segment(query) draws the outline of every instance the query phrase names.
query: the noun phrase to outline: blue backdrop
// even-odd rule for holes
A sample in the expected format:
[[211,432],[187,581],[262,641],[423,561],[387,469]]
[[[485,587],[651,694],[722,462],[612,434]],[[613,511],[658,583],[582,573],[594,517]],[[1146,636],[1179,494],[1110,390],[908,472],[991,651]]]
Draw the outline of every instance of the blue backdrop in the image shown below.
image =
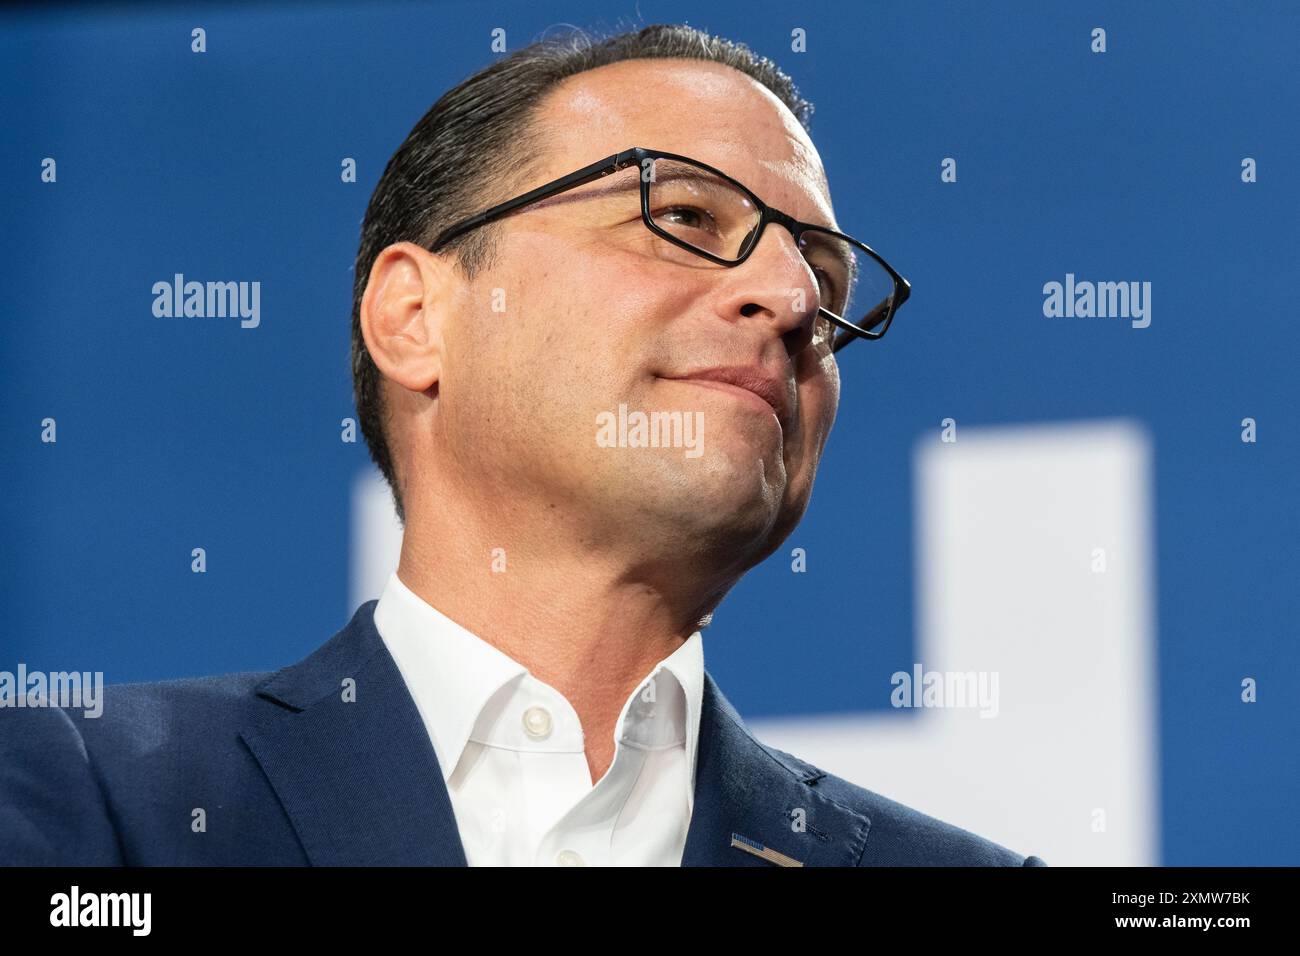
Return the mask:
[[[829,174],[838,214],[911,280],[914,295],[885,340],[845,352],[842,408],[808,515],[790,543],[809,549],[814,573],[793,576],[781,552],[732,591],[709,634],[708,665],[747,717],[885,707],[876,687],[913,655],[912,442],[950,415],[969,425],[1125,416],[1145,423],[1154,441],[1162,847],[1164,864],[1300,863],[1297,617],[1300,610],[1296,440],[1300,207],[1296,3],[1045,4],[713,2],[550,0],[515,3],[60,6],[0,13],[4,293],[0,329],[3,579],[0,668],[103,670],[109,683],[278,667],[304,656],[347,621],[349,489],[366,449],[339,441],[339,420],[353,414],[348,358],[351,273],[365,203],[390,154],[441,92],[492,60],[491,30],[504,27],[512,51],[558,23],[600,29],[683,21],[747,43],[785,67],[817,106],[812,130]],[[1152,326],[1138,332],[1125,321],[1045,319],[1042,284],[1066,275],[1152,282]],[[174,275],[261,281],[261,326],[243,330],[236,319],[156,319],[151,286]],[[845,590],[833,569],[873,568],[868,585]],[[1238,702],[1242,675],[1260,679],[1259,704]],[[959,157],[959,183],[941,183],[939,162]],[[190,573],[190,549],[207,548],[208,574]],[[340,182],[340,160],[356,157],[358,182]],[[43,418],[57,419],[58,444],[39,441]],[[1242,444],[1240,421],[1257,419],[1259,442]],[[191,53],[190,30],[207,30],[207,54]],[[40,181],[43,158],[57,159],[57,185]],[[1258,161],[1258,183],[1242,183],[1242,158]],[[1107,53],[1091,53],[1089,34],[1107,29]],[[807,53],[790,51],[795,27],[807,30]],[[790,654],[793,633],[816,653]]]

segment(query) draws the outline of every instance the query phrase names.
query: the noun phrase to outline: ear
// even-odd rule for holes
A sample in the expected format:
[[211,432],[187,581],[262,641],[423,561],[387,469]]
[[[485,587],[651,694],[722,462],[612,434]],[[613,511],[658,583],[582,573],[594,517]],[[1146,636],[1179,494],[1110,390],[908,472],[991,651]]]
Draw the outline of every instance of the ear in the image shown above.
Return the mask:
[[425,392],[440,380],[444,324],[448,319],[457,278],[450,261],[409,242],[399,242],[382,249],[372,266],[360,309],[360,327],[369,353],[382,375],[397,385],[418,393]]

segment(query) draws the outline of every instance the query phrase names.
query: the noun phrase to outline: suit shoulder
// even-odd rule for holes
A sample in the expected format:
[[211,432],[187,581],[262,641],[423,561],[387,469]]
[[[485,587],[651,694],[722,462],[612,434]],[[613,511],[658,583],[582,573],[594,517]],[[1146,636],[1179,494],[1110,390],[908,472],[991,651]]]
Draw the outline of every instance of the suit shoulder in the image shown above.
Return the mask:
[[121,705],[134,706],[161,706],[183,702],[201,706],[221,706],[230,702],[245,700],[252,695],[257,685],[271,676],[274,671],[250,671],[218,675],[110,685],[105,686],[106,698],[111,698]]
[[70,724],[79,731],[121,724],[135,725],[152,715],[174,715],[187,712],[204,714],[209,717],[216,711],[243,708],[253,697],[256,686],[272,672],[242,672],[223,675],[149,682],[114,684],[95,686],[82,682],[77,685],[75,703],[55,699],[53,692],[41,697],[28,696],[0,710],[0,714],[24,721],[28,727],[56,733]]
[[65,708],[89,744],[124,750],[147,752],[177,746],[215,743],[224,731],[234,731],[256,700],[255,688],[272,672],[242,672],[221,675],[148,682],[106,685],[103,689],[98,714],[89,713],[85,708]]
[[60,697],[0,717],[0,857],[39,863],[130,863],[149,861],[175,865],[180,860],[201,859],[208,848],[221,860],[227,844],[219,841],[193,845],[175,842],[172,827],[188,835],[191,813],[198,807],[222,816],[236,833],[266,813],[269,785],[263,782],[256,761],[239,734],[260,699],[255,691],[267,673],[247,672],[215,676],[97,687],[71,704]]
[[171,710],[182,708],[205,710],[219,710],[242,707],[253,697],[257,685],[271,676],[272,672],[241,672],[219,675],[134,683],[110,684],[103,688],[106,715],[110,708],[129,712],[134,715],[151,710]]
[[868,837],[861,865],[978,866],[1046,866],[1040,858],[1018,853],[965,829],[938,819],[825,771],[787,752],[762,744],[763,748],[807,785],[832,802],[867,817],[869,824]]

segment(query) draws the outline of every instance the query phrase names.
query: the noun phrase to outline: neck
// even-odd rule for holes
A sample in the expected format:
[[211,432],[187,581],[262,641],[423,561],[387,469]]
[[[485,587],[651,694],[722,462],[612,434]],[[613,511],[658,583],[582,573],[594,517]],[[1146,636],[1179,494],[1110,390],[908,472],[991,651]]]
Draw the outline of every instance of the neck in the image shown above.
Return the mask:
[[593,784],[613,761],[614,733],[624,702],[659,661],[670,655],[700,627],[701,618],[717,604],[735,580],[719,580],[677,553],[648,560],[646,542],[619,541],[574,524],[560,509],[502,494],[493,503],[463,497],[464,488],[441,494],[428,483],[409,501],[398,575],[410,590],[451,619],[526,667],[533,676],[555,688],[572,704],[583,726]]

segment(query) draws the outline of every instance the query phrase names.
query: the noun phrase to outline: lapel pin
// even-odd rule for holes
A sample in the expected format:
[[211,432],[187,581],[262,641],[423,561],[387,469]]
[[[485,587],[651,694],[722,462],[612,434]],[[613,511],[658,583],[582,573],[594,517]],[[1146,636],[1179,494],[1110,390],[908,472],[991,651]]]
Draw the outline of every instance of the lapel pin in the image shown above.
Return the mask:
[[793,867],[803,867],[803,863],[751,839],[734,832],[731,837],[731,846],[745,851],[761,858],[782,866]]

